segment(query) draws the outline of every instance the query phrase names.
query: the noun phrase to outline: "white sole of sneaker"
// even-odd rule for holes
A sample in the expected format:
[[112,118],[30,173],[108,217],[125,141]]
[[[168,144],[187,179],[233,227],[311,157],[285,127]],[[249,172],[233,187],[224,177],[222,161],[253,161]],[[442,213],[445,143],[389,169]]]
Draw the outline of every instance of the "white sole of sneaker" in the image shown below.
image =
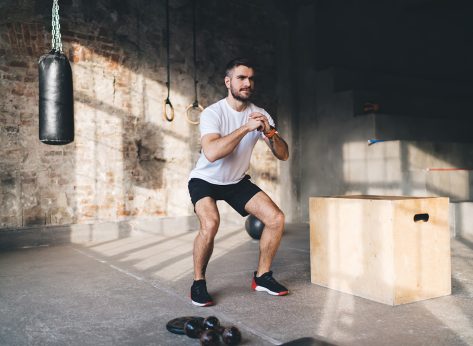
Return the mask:
[[213,305],[213,302],[201,303],[196,302],[192,300],[191,299],[192,303],[193,304],[200,307],[205,307]]
[[274,292],[264,287],[260,286],[257,286],[253,289],[256,291],[265,292],[271,295],[278,296],[288,295],[288,291],[278,292]]

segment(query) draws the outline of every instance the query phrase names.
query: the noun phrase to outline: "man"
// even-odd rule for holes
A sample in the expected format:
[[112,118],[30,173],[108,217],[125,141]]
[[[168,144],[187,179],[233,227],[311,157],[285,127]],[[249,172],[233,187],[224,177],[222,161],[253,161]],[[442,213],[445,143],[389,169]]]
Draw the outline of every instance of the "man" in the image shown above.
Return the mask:
[[265,192],[250,181],[250,177],[246,173],[249,167],[252,151],[258,139],[263,138],[275,156],[281,160],[287,160],[289,155],[287,144],[279,135],[274,126],[274,121],[265,110],[254,105],[250,101],[254,86],[254,68],[247,59],[235,59],[228,63],[224,81],[228,91],[227,97],[206,108],[201,114],[200,123],[202,152],[194,170],[190,173],[189,190],[194,209],[200,221],[201,227],[195,239],[193,255],[194,263],[194,280],[191,290],[192,303],[199,306],[208,306],[214,303],[206,288],[205,272],[213,250],[214,239],[218,230],[220,218],[216,200],[224,200],[243,216],[254,215],[265,224],[260,241],[260,251],[257,269],[254,273],[251,288],[257,291],[264,291],[272,295],[287,295],[289,290],[273,279],[270,268],[281,239],[284,228],[284,214]]

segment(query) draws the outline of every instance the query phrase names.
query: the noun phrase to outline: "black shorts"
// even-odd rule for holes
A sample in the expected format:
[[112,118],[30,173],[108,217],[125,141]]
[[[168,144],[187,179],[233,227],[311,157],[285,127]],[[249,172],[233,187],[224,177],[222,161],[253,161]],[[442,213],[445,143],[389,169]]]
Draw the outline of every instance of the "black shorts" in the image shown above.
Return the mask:
[[257,193],[262,190],[250,181],[250,176],[246,175],[241,181],[235,184],[225,185],[221,185],[213,184],[201,179],[193,178],[189,181],[188,186],[190,196],[194,206],[201,199],[205,197],[212,197],[215,201],[220,200],[225,201],[242,216],[246,216],[249,214],[245,209],[246,203]]

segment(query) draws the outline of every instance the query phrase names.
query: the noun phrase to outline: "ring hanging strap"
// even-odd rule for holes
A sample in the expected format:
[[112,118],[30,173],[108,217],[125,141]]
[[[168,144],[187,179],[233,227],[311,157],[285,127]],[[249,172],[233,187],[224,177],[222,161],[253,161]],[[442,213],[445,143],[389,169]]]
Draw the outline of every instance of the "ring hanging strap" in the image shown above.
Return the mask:
[[[169,122],[173,121],[174,117],[174,109],[172,104],[170,100],[170,91],[171,87],[170,82],[170,41],[169,6],[169,0],[166,0],[166,37],[167,59],[167,80],[166,84],[167,88],[167,98],[163,102],[163,118]],[[170,116],[168,116],[167,111],[167,105],[169,105],[171,112]]]
[[188,122],[195,125],[199,124],[200,121],[198,120],[195,121],[191,120],[190,113],[192,110],[197,109],[203,111],[204,108],[199,104],[198,99],[197,84],[198,86],[197,73],[197,60],[196,37],[196,5],[197,1],[195,0],[193,2],[193,53],[194,75],[194,81],[195,101],[186,107],[186,118]]
[[[170,122],[173,121],[174,117],[174,109],[172,104],[168,97],[163,102],[163,118],[168,121]],[[170,110],[170,114],[168,117],[167,110],[167,106],[169,106]]]
[[196,44],[196,0],[194,0],[193,3],[193,55],[194,75],[194,84],[195,98],[195,102],[197,102],[197,83],[198,85],[197,76],[197,65]]

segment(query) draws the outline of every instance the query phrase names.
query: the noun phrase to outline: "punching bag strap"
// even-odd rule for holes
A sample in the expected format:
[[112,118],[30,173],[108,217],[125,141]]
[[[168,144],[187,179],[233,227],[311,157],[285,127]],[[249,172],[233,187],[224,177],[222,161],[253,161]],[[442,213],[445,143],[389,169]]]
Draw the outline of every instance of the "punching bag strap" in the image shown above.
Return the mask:
[[52,50],[59,53],[62,53],[62,45],[60,29],[59,14],[59,7],[58,0],[54,0],[53,2],[52,13]]

